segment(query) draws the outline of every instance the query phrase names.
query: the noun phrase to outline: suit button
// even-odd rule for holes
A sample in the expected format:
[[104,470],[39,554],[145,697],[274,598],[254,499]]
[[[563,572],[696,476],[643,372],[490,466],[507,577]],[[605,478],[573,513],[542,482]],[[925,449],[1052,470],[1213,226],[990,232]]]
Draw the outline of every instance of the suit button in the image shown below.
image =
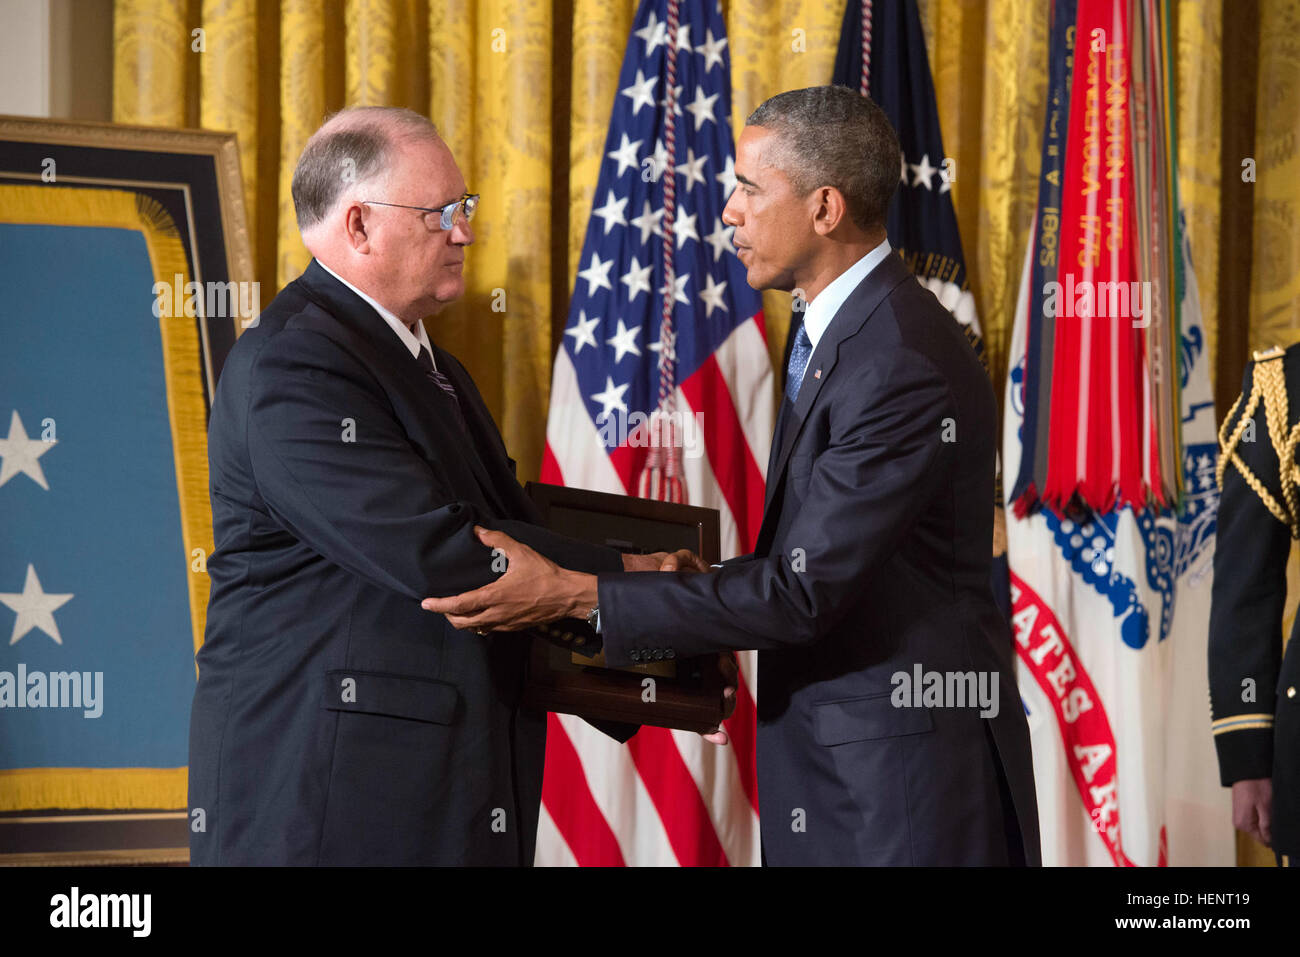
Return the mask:
[[1296,695],[1296,688],[1293,686],[1287,688],[1287,698],[1294,698]]
[[640,651],[637,649],[633,649],[629,651],[629,656],[631,660],[636,661],[640,661]]
[[675,658],[675,654],[674,650],[670,648],[665,651],[664,656],[665,658],[670,660]]
[[664,653],[662,649],[655,649],[653,656],[654,660],[662,660]]

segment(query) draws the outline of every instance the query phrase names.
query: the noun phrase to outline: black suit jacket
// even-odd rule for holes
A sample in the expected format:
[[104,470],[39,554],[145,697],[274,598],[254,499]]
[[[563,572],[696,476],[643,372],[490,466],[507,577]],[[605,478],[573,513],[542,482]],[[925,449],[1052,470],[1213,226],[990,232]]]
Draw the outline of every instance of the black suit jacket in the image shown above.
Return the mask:
[[454,595],[496,579],[490,552],[472,534],[475,523],[504,531],[567,566],[591,572],[621,569],[618,553],[559,537],[530,524],[537,516],[516,480],[499,433],[465,369],[436,346],[434,358],[457,389],[469,434],[457,422],[451,398],[438,388],[372,307],[314,262],[280,293],[232,349],[219,382],[209,427],[210,486],[216,548],[208,564],[212,585],[190,728],[189,800],[192,812],[191,859],[196,864],[531,864],[544,757],[545,716],[519,707],[526,642],[515,636],[480,638],[419,607],[422,597]]
[[[599,595],[606,658],[611,664],[732,649],[758,649],[758,774],[764,859],[770,864],[996,864],[1040,860],[1030,741],[1015,679],[1009,629],[995,606],[989,586],[997,419],[992,388],[963,332],[928,290],[919,285],[897,255],[890,255],[858,285],[835,316],[810,359],[796,404],[783,403],[768,470],[768,499],[755,553],[708,574],[600,576]],[[983,720],[977,707],[901,708],[892,703],[896,672],[912,674],[918,664],[923,672],[997,672],[1000,697],[997,717]]]

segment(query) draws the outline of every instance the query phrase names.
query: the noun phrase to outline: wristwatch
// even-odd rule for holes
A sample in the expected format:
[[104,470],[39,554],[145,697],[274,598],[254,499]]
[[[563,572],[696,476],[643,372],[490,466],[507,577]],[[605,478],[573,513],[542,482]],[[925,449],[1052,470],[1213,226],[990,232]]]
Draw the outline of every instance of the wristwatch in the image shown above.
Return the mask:
[[591,610],[586,617],[586,622],[597,634],[601,634],[599,604],[593,606]]

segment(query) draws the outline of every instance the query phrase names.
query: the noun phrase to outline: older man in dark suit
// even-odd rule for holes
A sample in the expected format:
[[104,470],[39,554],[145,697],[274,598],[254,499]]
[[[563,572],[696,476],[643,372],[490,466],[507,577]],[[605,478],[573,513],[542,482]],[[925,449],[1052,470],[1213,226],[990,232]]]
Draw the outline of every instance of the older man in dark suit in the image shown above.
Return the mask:
[[1038,864],[1040,855],[1029,737],[1016,687],[1009,632],[989,588],[997,412],[990,384],[960,327],[890,249],[883,224],[898,177],[901,149],[887,118],[870,100],[844,88],[820,87],[777,95],[752,113],[737,145],[736,188],[724,213],[751,286],[798,291],[808,303],[803,334],[792,351],[787,387],[767,474],[767,504],[755,552],[708,573],[593,575],[565,570],[497,532],[480,532],[483,542],[505,549],[511,567],[499,581],[468,595],[424,602],[463,628],[513,628],[535,619],[538,596],[566,596],[565,615],[597,604],[606,660],[613,665],[729,649],[758,649],[758,772],[764,857],[771,864]]
[[[405,110],[365,107],[334,116],[310,139],[295,171],[293,197],[304,242],[315,257],[303,275],[285,288],[237,343],[223,369],[211,415],[209,447],[215,550],[208,564],[212,587],[190,727],[191,860],[197,864],[531,864],[540,800],[546,717],[519,706],[526,644],[516,637],[484,641],[420,610],[420,598],[463,591],[496,579],[491,550],[474,537],[475,524],[501,530],[570,567],[593,573],[659,566],[656,558],[622,558],[614,550],[573,542],[540,529],[492,419],[465,368],[429,340],[421,321],[464,293],[463,259],[475,203],[446,145],[426,118]],[[635,729],[616,725],[606,730],[623,740]]]

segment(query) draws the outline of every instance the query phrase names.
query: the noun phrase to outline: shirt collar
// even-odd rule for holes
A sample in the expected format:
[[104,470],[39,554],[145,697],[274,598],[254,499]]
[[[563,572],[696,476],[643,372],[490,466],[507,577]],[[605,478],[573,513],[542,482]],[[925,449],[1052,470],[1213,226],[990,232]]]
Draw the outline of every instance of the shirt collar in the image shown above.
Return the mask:
[[344,279],[319,260],[316,261],[327,272],[369,304],[387,324],[414,358],[418,358],[421,347],[427,348],[432,359],[433,354],[431,345],[422,322],[416,322],[416,332],[413,334],[403,321],[391,311],[351,283]]
[[814,350],[834,317],[848,297],[867,275],[892,252],[887,238],[838,276],[807,305],[804,317],[804,327]]

